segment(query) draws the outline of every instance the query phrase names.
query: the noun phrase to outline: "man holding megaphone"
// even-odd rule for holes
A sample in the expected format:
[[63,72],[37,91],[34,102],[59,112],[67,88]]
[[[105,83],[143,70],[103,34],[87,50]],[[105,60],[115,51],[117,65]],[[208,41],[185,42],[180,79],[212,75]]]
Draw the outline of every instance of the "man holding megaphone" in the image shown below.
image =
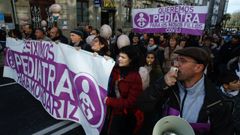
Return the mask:
[[[210,60],[209,54],[201,48],[195,47],[188,47],[174,52],[179,55],[174,62],[174,67],[161,78],[160,78],[152,85],[143,92],[138,99],[138,104],[141,109],[146,112],[156,112],[156,108],[162,108],[160,113],[162,117],[171,115],[178,116],[186,120],[190,124],[194,131],[196,135],[233,135],[233,130],[231,114],[232,107],[229,103],[224,101],[222,97],[218,93],[216,87],[208,80],[204,72]],[[153,126],[147,130],[152,131]],[[148,132],[142,132],[144,134]],[[142,128],[146,131],[146,129]]]

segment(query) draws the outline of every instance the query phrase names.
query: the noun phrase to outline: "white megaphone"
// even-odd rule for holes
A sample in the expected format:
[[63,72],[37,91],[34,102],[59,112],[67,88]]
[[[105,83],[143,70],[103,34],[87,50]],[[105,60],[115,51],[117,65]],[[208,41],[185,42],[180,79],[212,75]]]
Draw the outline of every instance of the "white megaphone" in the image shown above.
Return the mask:
[[166,116],[159,120],[155,125],[153,130],[153,134],[151,135],[195,135],[195,134],[192,128],[188,122],[182,118],[175,116]]

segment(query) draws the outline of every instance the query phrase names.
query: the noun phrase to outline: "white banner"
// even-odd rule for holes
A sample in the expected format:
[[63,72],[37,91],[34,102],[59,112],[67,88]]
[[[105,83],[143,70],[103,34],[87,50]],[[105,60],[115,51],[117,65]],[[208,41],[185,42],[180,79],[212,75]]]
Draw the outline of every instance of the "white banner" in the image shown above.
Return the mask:
[[56,44],[53,42],[27,40],[25,41],[8,38],[6,45],[7,45],[4,70],[4,77],[12,78],[30,92],[36,99],[40,101],[47,112],[56,119],[70,120],[81,124],[87,135],[98,135],[100,132],[104,122],[105,117],[106,107],[103,102],[107,94],[108,80],[112,69],[115,63],[113,60],[107,60],[101,56],[95,56],[91,53],[83,50],[78,51],[71,46],[60,43]]

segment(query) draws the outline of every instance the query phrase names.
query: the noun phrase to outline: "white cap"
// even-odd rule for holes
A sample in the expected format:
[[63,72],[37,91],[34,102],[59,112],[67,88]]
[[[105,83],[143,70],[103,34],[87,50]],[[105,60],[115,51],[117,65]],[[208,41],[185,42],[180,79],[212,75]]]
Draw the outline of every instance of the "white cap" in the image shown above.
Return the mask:
[[130,40],[128,36],[123,34],[119,36],[117,40],[117,45],[120,50],[123,46],[124,47],[130,45]]
[[91,45],[91,43],[96,36],[94,35],[89,35],[86,39],[86,43],[90,45]]

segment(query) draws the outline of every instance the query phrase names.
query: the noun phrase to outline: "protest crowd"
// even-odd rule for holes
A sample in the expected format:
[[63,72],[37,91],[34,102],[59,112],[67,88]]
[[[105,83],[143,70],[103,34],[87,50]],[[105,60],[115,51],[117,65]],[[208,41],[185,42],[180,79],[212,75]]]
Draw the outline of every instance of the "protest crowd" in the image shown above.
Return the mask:
[[[109,80],[108,94],[104,101],[107,107],[107,112],[104,125],[100,135],[151,135],[154,127],[157,121],[166,116],[171,115],[179,116],[185,119],[192,127],[196,135],[240,135],[240,96],[239,92],[240,88],[240,36],[237,32],[233,34],[228,32],[216,33],[214,31],[206,32],[201,36],[193,36],[188,34],[172,33],[137,33],[133,31],[128,32],[118,28],[115,35],[112,31],[111,27],[105,24],[100,28],[94,28],[90,25],[80,28],[73,29],[68,36],[64,36],[60,28],[56,26],[46,30],[39,28],[34,29],[29,23],[21,27],[21,31],[16,29],[7,32],[1,30],[1,41],[5,35],[20,40],[41,40],[70,45],[79,51],[83,50],[92,52],[94,56],[99,55],[116,61]],[[5,44],[1,42],[1,48],[4,48]],[[173,66],[178,71],[173,71]]]

